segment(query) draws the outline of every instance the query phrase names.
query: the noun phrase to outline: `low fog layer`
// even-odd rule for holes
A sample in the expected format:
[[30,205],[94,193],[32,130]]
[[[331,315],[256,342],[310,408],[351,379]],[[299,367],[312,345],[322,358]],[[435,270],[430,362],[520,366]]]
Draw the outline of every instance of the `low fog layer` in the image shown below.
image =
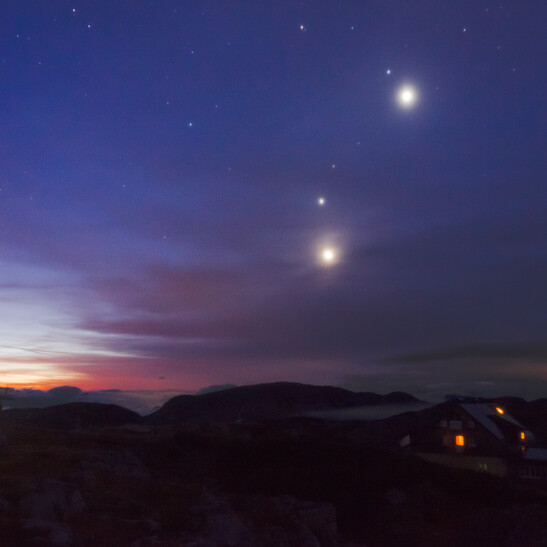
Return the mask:
[[424,402],[419,402],[414,404],[410,403],[405,405],[379,405],[349,408],[311,412],[307,416],[328,420],[339,420],[343,421],[360,420],[371,420],[382,419],[406,412],[419,411],[434,405],[430,403]]
[[80,388],[72,386],[61,386],[45,391],[34,389],[7,390],[9,399],[3,401],[3,408],[43,408],[56,405],[77,402],[91,402],[107,404],[115,404],[144,415],[151,413],[162,405],[169,399],[183,392],[168,390],[163,391],[143,390],[104,390],[83,392]]

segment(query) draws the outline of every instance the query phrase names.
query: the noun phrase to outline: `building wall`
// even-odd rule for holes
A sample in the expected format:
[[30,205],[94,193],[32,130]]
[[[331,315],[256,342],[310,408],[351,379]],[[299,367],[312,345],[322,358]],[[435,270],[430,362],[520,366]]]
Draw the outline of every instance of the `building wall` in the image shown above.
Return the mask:
[[519,478],[527,480],[536,481],[547,482],[547,461],[534,461],[523,459],[515,465],[516,474]]
[[[505,442],[499,440],[464,410],[458,407],[448,408],[446,414],[436,424],[434,436],[440,441],[438,446],[445,453],[452,453],[463,454],[471,456],[476,455],[491,457],[505,456],[508,447]],[[455,439],[457,435],[463,436],[465,440],[464,446],[456,446]],[[435,450],[426,450],[432,452]]]
[[427,461],[455,468],[487,473],[501,477],[505,477],[509,475],[509,466],[503,458],[453,454],[429,453],[422,452],[415,455],[420,458]]

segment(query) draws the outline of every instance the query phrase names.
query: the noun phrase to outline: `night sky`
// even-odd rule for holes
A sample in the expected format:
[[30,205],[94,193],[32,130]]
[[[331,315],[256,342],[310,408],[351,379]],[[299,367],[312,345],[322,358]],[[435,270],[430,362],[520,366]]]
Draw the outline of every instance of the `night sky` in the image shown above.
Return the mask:
[[431,400],[447,394],[547,396],[547,107],[547,3],[542,0],[512,1],[218,0],[214,1],[124,0],[73,1],[3,0],[0,10],[0,384],[43,389],[68,384],[85,389],[196,390],[214,384],[242,384],[286,380],[381,392],[403,390]]

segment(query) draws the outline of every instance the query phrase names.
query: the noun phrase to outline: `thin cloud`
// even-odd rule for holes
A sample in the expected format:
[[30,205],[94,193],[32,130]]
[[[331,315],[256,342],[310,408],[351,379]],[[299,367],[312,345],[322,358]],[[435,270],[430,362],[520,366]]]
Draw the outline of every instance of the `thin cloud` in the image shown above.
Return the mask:
[[547,343],[532,342],[527,344],[497,345],[478,344],[437,350],[396,355],[383,359],[386,362],[426,363],[441,362],[456,360],[491,360],[495,359],[512,360],[532,360],[536,361],[547,362]]

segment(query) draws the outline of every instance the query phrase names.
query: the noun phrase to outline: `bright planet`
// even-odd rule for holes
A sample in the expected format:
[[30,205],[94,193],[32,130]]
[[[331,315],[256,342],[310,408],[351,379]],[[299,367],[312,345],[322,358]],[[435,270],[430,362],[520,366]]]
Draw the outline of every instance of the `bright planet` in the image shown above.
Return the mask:
[[321,258],[323,262],[324,263],[328,265],[333,264],[336,258],[336,253],[334,249],[330,247],[326,247],[322,249],[321,254]]
[[410,108],[416,103],[417,99],[417,92],[414,87],[407,85],[400,89],[397,96],[398,100],[400,106],[404,108]]

